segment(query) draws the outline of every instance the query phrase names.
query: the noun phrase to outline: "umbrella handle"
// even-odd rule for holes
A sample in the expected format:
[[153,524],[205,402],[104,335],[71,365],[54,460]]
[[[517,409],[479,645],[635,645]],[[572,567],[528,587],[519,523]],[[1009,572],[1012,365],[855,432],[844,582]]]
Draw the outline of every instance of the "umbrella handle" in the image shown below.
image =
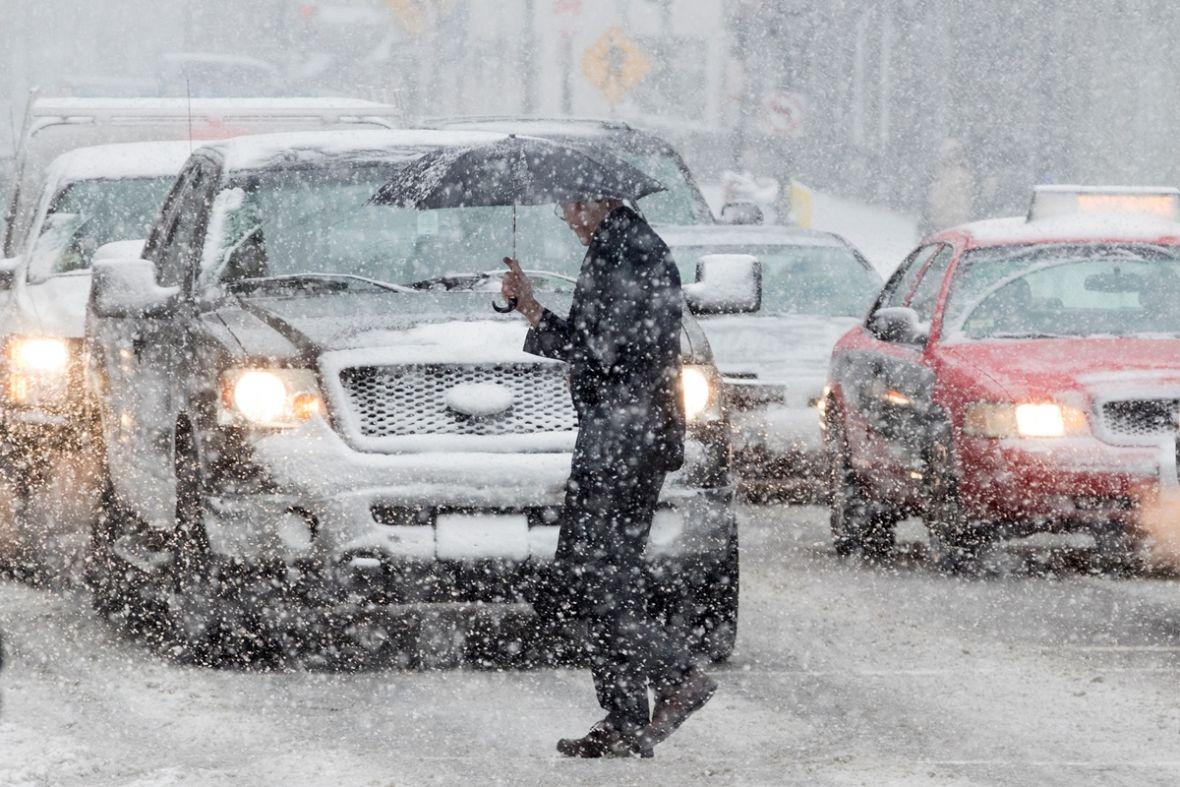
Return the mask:
[[494,300],[492,302],[492,307],[497,313],[506,314],[514,311],[517,307],[518,299],[514,297],[508,299],[506,306],[502,306]]

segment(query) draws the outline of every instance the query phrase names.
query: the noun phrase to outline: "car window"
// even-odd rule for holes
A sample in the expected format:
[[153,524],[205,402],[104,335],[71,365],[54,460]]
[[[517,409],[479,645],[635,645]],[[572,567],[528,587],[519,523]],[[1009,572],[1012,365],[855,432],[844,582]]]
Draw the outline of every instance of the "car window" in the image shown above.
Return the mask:
[[925,264],[936,251],[938,247],[934,245],[928,245],[914,250],[901,264],[895,272],[891,275],[875,305],[873,311],[882,308],[900,306],[904,304]]
[[177,286],[185,282],[185,272],[190,260],[196,259],[201,247],[207,211],[216,187],[215,167],[209,162],[201,162],[190,174],[186,189],[179,195],[172,214],[166,225],[163,253],[157,264],[158,280],[162,286]]
[[158,266],[166,238],[175,225],[177,205],[199,167],[199,162],[193,162],[186,166],[178,176],[162,202],[162,206],[148,234],[144,250],[144,258],[156,262]]
[[699,223],[700,219],[696,187],[691,183],[680,159],[672,152],[636,152],[625,150],[613,151],[629,163],[660,182],[667,190],[649,195],[640,199],[638,205],[647,220],[654,224],[666,224],[687,225]]
[[945,279],[945,274],[954,255],[953,247],[949,245],[942,245],[935,256],[925,267],[920,279],[914,288],[907,305],[916,311],[923,322],[928,322],[932,319],[938,297]]

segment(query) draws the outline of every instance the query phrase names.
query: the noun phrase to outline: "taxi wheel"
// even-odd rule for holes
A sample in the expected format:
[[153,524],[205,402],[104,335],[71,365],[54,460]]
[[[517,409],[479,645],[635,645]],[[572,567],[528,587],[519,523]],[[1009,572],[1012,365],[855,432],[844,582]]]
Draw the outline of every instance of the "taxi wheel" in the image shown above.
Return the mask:
[[966,573],[976,568],[983,543],[980,533],[973,529],[960,503],[954,470],[953,451],[948,438],[936,442],[930,450],[926,464],[928,469],[925,514],[923,518],[928,531],[929,556],[936,569],[945,573]]
[[840,556],[850,556],[858,551],[870,559],[880,559],[892,553],[896,543],[896,519],[878,502],[873,500],[851,467],[845,441],[834,418],[828,428],[830,457],[829,466],[830,524],[835,552]]

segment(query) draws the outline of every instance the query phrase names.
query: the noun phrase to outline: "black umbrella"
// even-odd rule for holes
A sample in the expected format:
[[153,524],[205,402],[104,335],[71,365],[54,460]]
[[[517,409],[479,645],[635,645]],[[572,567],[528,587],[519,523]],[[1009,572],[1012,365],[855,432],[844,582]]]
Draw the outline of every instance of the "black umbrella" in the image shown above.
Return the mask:
[[604,152],[589,153],[583,149],[557,144],[543,139],[511,135],[496,142],[464,148],[442,148],[423,155],[402,169],[370,199],[371,203],[423,210],[465,207],[513,206],[513,259],[516,255],[516,205],[560,204],[597,199],[635,200],[666,189],[662,184],[621,159]]

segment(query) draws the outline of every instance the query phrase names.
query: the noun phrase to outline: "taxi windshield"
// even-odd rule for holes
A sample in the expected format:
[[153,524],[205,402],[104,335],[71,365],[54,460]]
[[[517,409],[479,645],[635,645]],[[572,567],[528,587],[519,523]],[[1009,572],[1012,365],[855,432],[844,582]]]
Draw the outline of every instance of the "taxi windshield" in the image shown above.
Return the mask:
[[798,246],[773,245],[767,246],[676,247],[672,250],[683,282],[695,281],[698,258],[707,254],[749,254],[757,257],[762,265],[762,290],[761,313],[771,315],[863,316],[881,285],[880,278],[863,264],[850,249],[838,246]]
[[145,237],[156,214],[176,176],[164,176],[148,178],[104,179],[77,181],[62,189],[53,200],[38,233],[31,252],[29,274],[30,281],[42,281],[50,276],[89,269],[95,250],[107,243]]
[[948,339],[976,340],[1019,338],[1180,335],[1180,257],[1174,247],[1145,244],[1057,244],[984,249],[968,252],[957,270],[942,321]]

